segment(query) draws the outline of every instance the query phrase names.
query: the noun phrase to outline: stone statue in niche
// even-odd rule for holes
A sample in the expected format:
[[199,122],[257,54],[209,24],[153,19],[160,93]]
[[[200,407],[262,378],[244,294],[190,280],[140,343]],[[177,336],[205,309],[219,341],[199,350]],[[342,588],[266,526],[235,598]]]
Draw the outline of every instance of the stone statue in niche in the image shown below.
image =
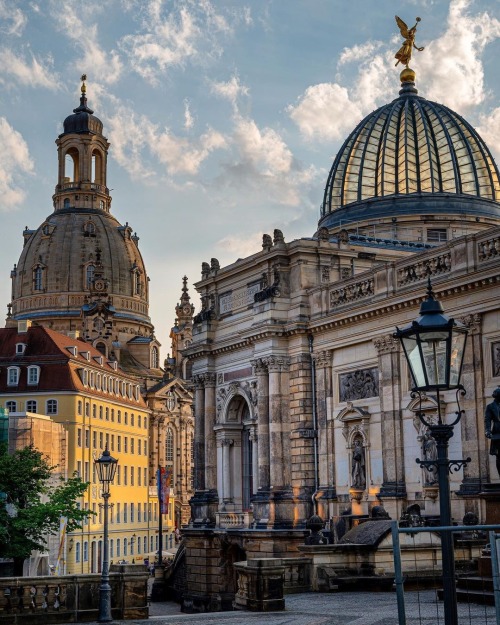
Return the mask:
[[500,377],[500,343],[492,343],[492,371],[493,377]]
[[[427,461],[437,461],[437,444],[429,429],[426,429],[421,437],[423,459]],[[437,466],[424,467],[425,481],[426,486],[427,485],[437,484]]]
[[366,487],[365,457],[365,452],[360,439],[355,439],[354,446],[352,453],[351,480],[351,487],[355,489],[362,490]]
[[339,375],[339,381],[340,401],[350,401],[358,399],[363,399],[378,396],[378,371],[375,367],[371,369],[357,370],[352,372]]

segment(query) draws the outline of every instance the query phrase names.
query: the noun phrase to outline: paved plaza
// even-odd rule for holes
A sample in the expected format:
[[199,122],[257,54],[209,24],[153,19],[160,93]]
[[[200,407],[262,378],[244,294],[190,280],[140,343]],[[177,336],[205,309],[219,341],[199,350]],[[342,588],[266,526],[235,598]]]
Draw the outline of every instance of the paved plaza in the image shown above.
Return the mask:
[[[261,623],[268,625],[399,625],[395,593],[342,592],[344,593],[314,593],[286,595],[286,611],[267,613],[243,612],[239,611],[201,614],[183,614],[179,612],[179,605],[172,603],[152,603],[149,620],[113,621],[117,625],[199,625],[257,625]],[[406,614],[406,625],[444,625],[443,607],[442,602],[436,604],[434,591],[407,592],[405,596]],[[471,604],[459,604],[459,625],[496,625],[494,607]]]

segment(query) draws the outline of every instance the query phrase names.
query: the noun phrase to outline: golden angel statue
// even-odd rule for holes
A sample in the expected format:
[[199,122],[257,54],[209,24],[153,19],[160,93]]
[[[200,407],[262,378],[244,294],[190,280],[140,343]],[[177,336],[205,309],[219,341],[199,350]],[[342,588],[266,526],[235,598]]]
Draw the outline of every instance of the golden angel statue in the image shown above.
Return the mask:
[[405,22],[397,16],[395,16],[396,21],[402,35],[405,39],[404,43],[395,56],[397,60],[396,67],[400,62],[408,68],[408,65],[412,55],[412,49],[414,48],[419,51],[423,51],[425,47],[417,47],[415,44],[415,39],[417,26],[421,19],[420,17],[417,17],[415,26],[409,29]]

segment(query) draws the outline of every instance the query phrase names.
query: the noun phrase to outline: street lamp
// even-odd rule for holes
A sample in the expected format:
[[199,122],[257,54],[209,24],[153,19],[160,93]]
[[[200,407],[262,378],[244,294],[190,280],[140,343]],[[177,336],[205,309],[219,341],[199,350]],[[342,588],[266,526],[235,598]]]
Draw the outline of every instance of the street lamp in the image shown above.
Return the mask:
[[99,458],[95,460],[95,464],[99,480],[102,486],[102,494],[104,501],[102,505],[104,509],[104,548],[101,584],[99,590],[99,611],[98,622],[108,622],[112,621],[111,604],[111,587],[109,583],[109,559],[108,536],[108,515],[110,491],[110,484],[113,482],[117,467],[118,460],[111,456],[107,446]]
[[[420,401],[419,419],[429,430],[436,442],[437,458],[429,460],[415,460],[423,468],[437,470],[440,507],[440,524],[445,527],[451,526],[451,508],[449,474],[452,468],[456,471],[465,466],[471,460],[448,460],[448,443],[453,434],[454,427],[460,420],[463,413],[459,404],[459,395],[465,395],[465,390],[460,381],[468,329],[462,324],[444,314],[441,303],[434,298],[431,282],[429,277],[426,301],[421,302],[420,317],[403,329],[398,328],[394,336],[400,340],[410,371],[413,383],[412,396],[418,396]],[[458,625],[453,537],[450,531],[444,531],[441,536],[445,625]],[[441,412],[440,391],[456,390],[458,410],[452,423],[446,423]],[[422,412],[422,395],[428,392],[436,392],[438,416],[436,423]]]

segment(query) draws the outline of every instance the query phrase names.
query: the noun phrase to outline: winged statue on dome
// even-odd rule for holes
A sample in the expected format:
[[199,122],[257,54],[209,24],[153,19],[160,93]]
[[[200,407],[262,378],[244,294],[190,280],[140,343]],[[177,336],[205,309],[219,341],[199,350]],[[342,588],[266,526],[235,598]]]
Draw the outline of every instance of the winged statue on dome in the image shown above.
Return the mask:
[[401,33],[405,40],[402,46],[398,51],[395,56],[397,60],[396,67],[400,62],[408,68],[408,67],[412,54],[412,49],[414,48],[419,51],[423,51],[425,47],[417,47],[415,44],[415,40],[417,25],[421,20],[420,16],[416,18],[416,23],[412,28],[408,28],[407,24],[402,19],[397,16],[395,16],[396,21]]

